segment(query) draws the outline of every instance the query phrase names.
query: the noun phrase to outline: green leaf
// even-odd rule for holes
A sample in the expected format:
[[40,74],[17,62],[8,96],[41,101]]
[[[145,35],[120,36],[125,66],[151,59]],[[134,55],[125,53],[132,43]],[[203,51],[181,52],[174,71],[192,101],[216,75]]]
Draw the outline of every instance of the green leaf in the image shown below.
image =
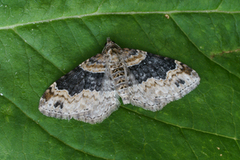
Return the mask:
[[[240,155],[239,141],[240,137],[240,54],[240,10],[240,3],[236,1],[204,0],[196,2],[187,0],[139,1],[120,1],[116,0],[108,1],[88,0],[74,1],[21,1],[0,1],[0,115],[0,159],[155,159],[238,159]],[[93,125],[74,120],[67,121],[44,116],[38,110],[39,99],[50,84],[88,58],[101,52],[108,36],[122,47],[135,48],[176,59],[188,65],[198,72],[201,78],[200,86],[183,98],[167,105],[163,110],[156,112],[147,111],[131,105],[123,105],[108,118],[99,124]]]

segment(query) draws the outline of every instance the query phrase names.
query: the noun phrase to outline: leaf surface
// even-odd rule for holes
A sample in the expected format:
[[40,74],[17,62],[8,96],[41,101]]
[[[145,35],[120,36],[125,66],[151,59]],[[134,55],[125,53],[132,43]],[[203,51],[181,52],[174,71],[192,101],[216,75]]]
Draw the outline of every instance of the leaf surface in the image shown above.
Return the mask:
[[[169,0],[159,1],[120,1],[116,0],[112,1],[85,0],[79,1],[14,1],[0,2],[0,63],[0,132],[0,159],[222,159],[237,159],[240,155],[239,147],[240,129],[240,71],[240,43],[240,14],[238,1],[210,1],[206,0],[195,2],[186,0],[182,1]],[[74,120],[67,121],[44,116],[38,110],[39,99],[50,84],[74,68],[80,63],[102,51],[108,36],[123,48],[135,48],[179,60],[197,71],[201,79],[200,85],[193,91],[181,99],[168,104],[163,110],[156,112],[147,111],[131,105],[123,105],[108,118],[99,124],[92,125]]]

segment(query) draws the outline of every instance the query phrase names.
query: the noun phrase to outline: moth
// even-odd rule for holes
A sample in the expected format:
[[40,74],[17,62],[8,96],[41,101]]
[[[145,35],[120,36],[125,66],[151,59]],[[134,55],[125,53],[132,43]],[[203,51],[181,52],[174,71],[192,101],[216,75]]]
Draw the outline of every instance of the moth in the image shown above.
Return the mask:
[[179,61],[170,58],[157,55],[136,49],[122,48],[114,42],[107,38],[107,42],[101,54],[98,54],[88,59],[52,84],[44,93],[40,100],[39,109],[44,115],[51,117],[66,119],[74,118],[74,119],[93,124],[102,122],[105,119],[120,106],[119,97],[122,99],[123,104],[131,104],[147,110],[156,111],[161,110],[164,106],[170,102],[181,98],[197,87],[200,82],[200,78],[196,71]]

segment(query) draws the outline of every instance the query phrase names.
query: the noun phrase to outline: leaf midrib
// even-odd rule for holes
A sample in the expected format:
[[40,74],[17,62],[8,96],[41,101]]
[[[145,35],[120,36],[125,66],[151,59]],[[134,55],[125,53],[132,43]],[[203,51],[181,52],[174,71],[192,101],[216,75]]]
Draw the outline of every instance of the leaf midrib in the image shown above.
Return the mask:
[[77,18],[90,17],[94,16],[109,15],[133,15],[150,14],[167,14],[172,15],[170,14],[187,13],[216,13],[233,14],[239,14],[240,12],[240,11],[221,11],[216,9],[214,10],[201,10],[195,11],[191,10],[183,11],[184,10],[178,11],[163,11],[145,12],[109,12],[101,13],[98,11],[93,13],[87,14],[78,15],[70,16],[65,16],[57,18],[51,19],[49,19],[38,21],[23,23],[22,23],[6,26],[0,27],[0,30],[10,29],[14,29],[14,28],[28,25],[33,24],[37,24],[54,21],[60,20],[71,19]]

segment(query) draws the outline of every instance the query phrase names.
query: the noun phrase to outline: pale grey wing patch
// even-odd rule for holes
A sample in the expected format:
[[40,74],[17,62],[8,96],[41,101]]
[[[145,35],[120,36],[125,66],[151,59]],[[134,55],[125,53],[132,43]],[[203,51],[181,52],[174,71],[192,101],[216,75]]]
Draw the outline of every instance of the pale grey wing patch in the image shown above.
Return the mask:
[[101,90],[102,92],[109,91],[114,91],[115,89],[115,85],[113,81],[112,79],[111,81],[111,77],[110,72],[108,68],[106,68],[103,79],[102,84]]
[[175,60],[176,65],[176,69],[170,70],[168,71],[165,79],[148,78],[146,81],[142,81],[141,83],[135,84],[131,87],[129,87],[130,96],[131,102],[132,105],[141,107],[147,110],[156,111],[160,110],[167,104],[172,101],[177,100],[181,98],[190,92],[197,87],[197,86],[200,82],[200,79],[197,73],[193,70],[184,64],[180,62]]
[[59,118],[64,119],[69,119],[74,118],[74,119],[93,124],[102,122],[105,119],[113,112],[118,109],[120,104],[117,98],[116,91],[107,91],[103,92],[99,91],[83,90],[78,94],[73,95],[75,96],[70,96],[66,90],[58,90],[56,86],[56,82],[54,82],[49,89],[45,92],[45,96],[43,96],[40,100],[39,110],[45,115],[51,117]]

